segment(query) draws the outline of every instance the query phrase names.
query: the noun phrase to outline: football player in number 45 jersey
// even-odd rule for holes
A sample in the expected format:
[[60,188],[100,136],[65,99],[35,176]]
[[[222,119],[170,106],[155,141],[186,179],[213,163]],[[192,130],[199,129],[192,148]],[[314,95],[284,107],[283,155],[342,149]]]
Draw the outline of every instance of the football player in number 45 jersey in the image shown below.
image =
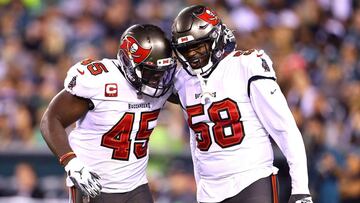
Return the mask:
[[184,67],[176,74],[175,89],[177,93],[190,129],[190,142],[197,186],[197,201],[202,202],[249,203],[278,203],[277,187],[275,174],[277,170],[273,165],[273,151],[270,140],[269,135],[273,138],[286,157],[289,165],[292,184],[292,194],[289,203],[299,202],[306,203],[312,202],[309,192],[306,156],[303,141],[286,101],[277,83],[271,60],[263,51],[252,50],[248,51],[230,51],[235,49],[235,39],[230,30],[225,27],[215,12],[205,6],[191,6],[182,10],[175,19],[172,29],[172,41],[177,57]]
[[[110,203],[132,202],[137,203],[153,203],[148,185],[145,171],[148,160],[148,145],[149,137],[156,124],[160,110],[169,96],[176,65],[175,61],[172,57],[172,51],[170,41],[166,39],[164,32],[158,27],[151,25],[134,25],[127,29],[121,37],[117,59],[84,60],[71,67],[64,82],[64,89],[54,97],[45,113],[41,122],[41,131],[48,145],[64,167],[68,175],[67,184],[71,189],[71,202],[82,202],[83,197],[93,203],[103,202]],[[67,136],[65,128],[76,121],[76,128]]]

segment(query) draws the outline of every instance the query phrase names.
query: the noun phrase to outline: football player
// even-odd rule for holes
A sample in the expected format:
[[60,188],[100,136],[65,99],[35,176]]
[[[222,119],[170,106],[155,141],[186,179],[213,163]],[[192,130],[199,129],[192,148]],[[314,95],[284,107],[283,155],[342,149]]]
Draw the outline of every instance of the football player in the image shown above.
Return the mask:
[[[153,25],[134,25],[127,29],[121,37],[117,59],[106,59],[98,60],[86,59],[72,66],[68,72],[64,84],[64,89],[55,96],[49,105],[41,121],[41,131],[49,147],[58,158],[67,173],[67,186],[71,187],[71,199],[73,203],[85,200],[92,203],[105,202],[109,203],[116,202],[152,203],[153,199],[150,193],[145,172],[148,160],[148,147],[149,137],[156,124],[159,113],[171,92],[173,77],[175,73],[176,61],[172,56],[171,44],[161,29]],[[65,129],[76,121],[76,126],[67,137]]]
[[198,202],[249,203],[278,203],[278,188],[275,174],[277,170],[273,165],[273,151],[269,136],[272,137],[286,157],[289,165],[292,182],[292,194],[288,203],[303,202],[312,202],[308,187],[308,180],[306,156],[302,137],[287,104],[286,100],[277,83],[271,59],[262,51],[255,50],[243,51],[235,51],[235,39],[232,33],[221,21],[215,12],[207,7],[198,5],[188,7],[182,10],[175,19],[172,28],[172,43],[176,54],[183,67],[180,71],[176,73],[175,90],[178,94],[183,111],[189,125],[191,137],[190,142],[197,186],[197,198]]

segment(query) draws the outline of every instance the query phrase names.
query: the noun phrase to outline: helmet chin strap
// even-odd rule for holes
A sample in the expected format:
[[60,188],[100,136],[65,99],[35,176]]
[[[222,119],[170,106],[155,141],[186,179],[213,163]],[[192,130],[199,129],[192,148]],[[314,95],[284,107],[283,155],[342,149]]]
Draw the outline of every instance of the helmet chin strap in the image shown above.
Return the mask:
[[219,60],[222,55],[222,51],[218,50],[215,50],[215,46],[216,42],[218,39],[220,35],[218,33],[218,36],[216,40],[212,43],[211,48],[212,51],[209,53],[210,55],[209,59],[207,64],[201,68],[197,69],[192,69],[195,74],[199,74],[203,76],[208,74],[211,70],[214,65],[214,62],[212,60],[213,57],[215,57]]
[[[187,66],[186,70],[187,69],[192,75],[197,75],[199,74],[203,76],[206,75],[211,72],[213,66],[215,65],[213,61],[212,60],[213,57],[219,58],[223,55],[223,51],[219,50],[216,50],[216,53],[211,53],[210,51],[210,56],[206,65],[202,67],[197,69],[193,69],[190,64],[180,52],[176,50],[175,52],[183,66],[185,67]],[[215,42],[214,42],[212,46],[213,51],[214,50]]]
[[200,74],[196,74],[196,75],[200,82],[201,87],[201,91],[202,91],[200,95],[202,105],[203,104],[210,102],[210,103],[213,102],[214,96],[211,92],[208,86],[207,85],[207,79],[204,79]]
[[[212,59],[213,56],[210,56],[208,61],[207,65],[204,66],[204,67],[197,69],[191,69],[196,75],[199,74],[203,76],[205,76],[209,74],[214,68],[214,66],[216,66],[219,61],[214,64],[213,60]],[[219,60],[222,57],[223,53],[222,51],[218,50],[217,50],[215,54],[214,52],[214,57],[218,58]]]
[[213,61],[212,63],[211,58],[210,56],[209,61],[204,67],[197,69],[192,69],[193,72],[197,75],[205,75],[210,72],[212,65],[213,67]]

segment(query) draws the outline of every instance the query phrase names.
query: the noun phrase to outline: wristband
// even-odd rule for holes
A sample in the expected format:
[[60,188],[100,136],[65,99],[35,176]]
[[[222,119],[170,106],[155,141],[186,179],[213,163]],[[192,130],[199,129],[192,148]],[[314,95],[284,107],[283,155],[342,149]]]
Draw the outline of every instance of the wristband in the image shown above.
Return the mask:
[[76,157],[76,154],[72,151],[70,152],[68,152],[63,155],[59,158],[59,161],[61,165],[64,165],[64,162],[70,158],[72,157]]

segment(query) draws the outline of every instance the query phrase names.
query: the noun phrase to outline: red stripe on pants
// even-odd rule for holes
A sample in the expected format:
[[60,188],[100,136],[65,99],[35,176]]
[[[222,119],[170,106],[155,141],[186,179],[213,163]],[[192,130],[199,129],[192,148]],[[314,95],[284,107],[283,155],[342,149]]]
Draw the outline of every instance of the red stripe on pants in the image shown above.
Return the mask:
[[70,195],[72,203],[76,203],[76,189],[73,185],[73,187],[70,187]]
[[278,196],[278,191],[277,182],[276,175],[271,175],[272,192],[273,194],[273,203],[279,203]]

